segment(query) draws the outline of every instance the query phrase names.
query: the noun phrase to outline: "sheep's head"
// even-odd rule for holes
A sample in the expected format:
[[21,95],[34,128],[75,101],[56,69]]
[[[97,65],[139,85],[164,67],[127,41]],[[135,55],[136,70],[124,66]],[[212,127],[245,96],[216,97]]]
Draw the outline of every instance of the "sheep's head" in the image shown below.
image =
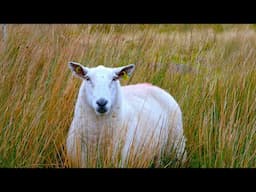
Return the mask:
[[97,115],[109,114],[114,104],[116,103],[118,95],[118,89],[120,85],[119,79],[127,75],[131,75],[134,70],[135,66],[136,65],[132,64],[126,66],[114,68],[110,68],[102,66],[94,67],[96,68],[91,68],[85,67],[78,63],[74,62],[69,62],[69,66],[74,75],[80,78],[84,81],[87,103],[93,108]]

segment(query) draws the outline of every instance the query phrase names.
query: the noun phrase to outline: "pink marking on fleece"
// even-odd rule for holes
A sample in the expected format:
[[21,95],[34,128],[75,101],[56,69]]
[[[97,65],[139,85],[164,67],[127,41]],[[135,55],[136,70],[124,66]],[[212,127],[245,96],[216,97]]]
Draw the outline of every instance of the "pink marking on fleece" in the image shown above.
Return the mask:
[[125,94],[125,95],[129,96],[127,95],[138,95],[145,96],[145,91],[147,92],[148,89],[152,87],[156,87],[155,86],[149,83],[142,83],[138,84],[130,85],[122,87]]
[[136,90],[142,90],[146,88],[152,87],[153,85],[149,83],[139,83],[141,84],[136,84],[125,86],[124,85],[125,90],[126,88],[134,90],[138,91]]
[[144,82],[146,83],[141,83],[136,85],[145,86],[154,86],[150,83]]

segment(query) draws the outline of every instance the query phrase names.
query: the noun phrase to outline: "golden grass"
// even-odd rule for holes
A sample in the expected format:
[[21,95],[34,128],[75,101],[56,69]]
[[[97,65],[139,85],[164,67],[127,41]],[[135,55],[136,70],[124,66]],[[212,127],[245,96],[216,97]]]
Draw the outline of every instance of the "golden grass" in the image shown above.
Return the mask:
[[[150,82],[163,88],[172,94],[181,106],[183,112],[184,130],[187,138],[188,162],[186,167],[256,167],[256,101],[255,97],[256,89],[256,52],[256,38],[255,25],[91,25],[16,25],[9,24],[7,28],[8,38],[5,45],[1,35],[0,59],[0,167],[68,167],[65,152],[65,144],[67,133],[73,114],[74,106],[80,83],[79,79],[73,78],[67,65],[67,61],[76,61],[90,67],[102,64],[109,66],[119,66],[135,62],[136,68],[133,76],[129,79],[122,82],[122,84],[144,82]],[[190,70],[176,68],[174,64],[185,64],[181,66]],[[167,163],[161,167],[166,167],[170,162],[167,157]]]

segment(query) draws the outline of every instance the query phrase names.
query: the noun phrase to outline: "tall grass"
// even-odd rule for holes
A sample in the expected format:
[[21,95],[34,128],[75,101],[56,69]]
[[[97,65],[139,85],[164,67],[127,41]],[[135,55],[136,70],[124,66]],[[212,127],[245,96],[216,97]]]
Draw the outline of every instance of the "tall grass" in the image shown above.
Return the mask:
[[[67,66],[68,61],[76,61],[90,67],[102,64],[110,67],[136,63],[136,70],[132,78],[123,81],[122,85],[148,81],[163,88],[173,95],[180,105],[183,112],[184,129],[187,140],[188,162],[184,167],[256,167],[256,101],[255,97],[256,89],[256,38],[255,25],[127,25],[45,25],[9,25],[8,27],[8,34],[5,44],[1,35],[0,57],[0,167],[69,167],[66,157],[65,141],[72,118],[77,94],[81,81],[73,77]],[[174,167],[168,163],[162,167]]]

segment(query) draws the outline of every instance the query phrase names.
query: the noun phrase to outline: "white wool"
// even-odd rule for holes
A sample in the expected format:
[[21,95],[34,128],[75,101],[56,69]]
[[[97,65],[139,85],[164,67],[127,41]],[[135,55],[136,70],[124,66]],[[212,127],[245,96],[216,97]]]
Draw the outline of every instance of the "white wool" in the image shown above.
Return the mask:
[[[67,151],[69,158],[78,160],[77,167],[87,167],[88,145],[96,147],[96,142],[107,133],[112,135],[113,148],[117,149],[121,140],[123,141],[121,152],[121,156],[122,160],[120,166],[124,168],[127,164],[131,151],[138,154],[145,151],[154,156],[158,156],[172,144],[176,150],[176,157],[182,161],[186,159],[185,142],[185,138],[183,134],[182,121],[182,114],[179,105],[171,95],[162,89],[147,83],[124,86],[121,86],[119,80],[111,80],[117,75],[121,76],[124,74],[118,72],[123,71],[128,74],[132,73],[135,65],[130,65],[117,68],[109,68],[101,66],[94,68],[86,68],[77,63],[71,62],[70,67],[74,74],[80,77],[83,81],[80,88],[75,108],[74,115],[69,131],[67,141]],[[106,113],[102,114],[98,113],[97,108],[97,102],[101,97],[109,101],[106,105]],[[84,69],[82,73],[77,71],[76,67]],[[117,155],[113,152],[112,156]]]

